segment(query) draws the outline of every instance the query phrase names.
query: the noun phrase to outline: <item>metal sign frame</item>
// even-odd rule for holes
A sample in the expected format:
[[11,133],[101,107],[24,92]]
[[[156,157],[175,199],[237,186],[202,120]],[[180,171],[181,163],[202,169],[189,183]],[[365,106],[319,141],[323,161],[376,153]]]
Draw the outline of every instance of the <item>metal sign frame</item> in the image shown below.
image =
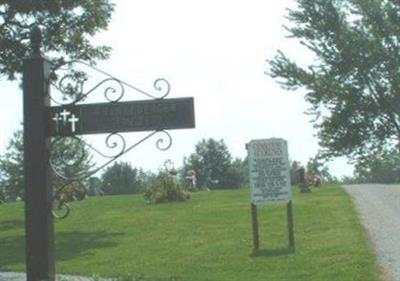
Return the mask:
[[[153,136],[161,134],[155,145],[159,150],[167,150],[172,144],[172,139],[166,129],[194,128],[194,98],[165,99],[171,89],[169,83],[163,79],[157,79],[154,83],[154,88],[161,96],[154,95],[142,90],[107,73],[83,62],[69,62],[55,67],[40,53],[41,41],[41,31],[36,26],[31,33],[32,54],[23,60],[23,95],[24,117],[24,158],[26,257],[27,281],[55,281],[54,229],[54,215],[53,203],[58,194],[69,185],[86,179]],[[105,163],[83,174],[70,175],[64,174],[57,166],[61,161],[54,161],[53,149],[66,135],[80,146],[84,146],[106,159]],[[64,67],[71,67],[73,63],[83,65],[107,77],[85,92],[83,85],[87,81],[85,73],[76,71],[60,77],[56,72]],[[112,154],[107,154],[88,143],[78,134],[107,133],[105,140],[106,147],[118,150]],[[109,103],[83,104],[84,100],[99,89],[105,85],[104,97]],[[121,100],[127,88],[146,96],[152,100],[122,102]],[[151,131],[134,143],[128,145],[125,139],[120,133],[129,131]],[[59,103],[53,98],[50,92],[51,85],[64,96],[74,97],[71,103]],[[65,214],[58,217],[65,217],[69,212],[68,205],[60,202],[57,209],[65,209]],[[55,191],[52,182],[56,176],[63,184]],[[61,159],[64,165],[78,165],[84,157],[77,157],[75,164]],[[110,93],[118,93],[117,89],[105,84],[114,83],[119,88],[119,93],[115,98],[110,98]],[[107,113],[110,120],[99,120],[103,111]],[[136,122],[126,121],[131,116]],[[120,123],[118,118],[124,118]],[[52,106],[55,102],[59,106]]]

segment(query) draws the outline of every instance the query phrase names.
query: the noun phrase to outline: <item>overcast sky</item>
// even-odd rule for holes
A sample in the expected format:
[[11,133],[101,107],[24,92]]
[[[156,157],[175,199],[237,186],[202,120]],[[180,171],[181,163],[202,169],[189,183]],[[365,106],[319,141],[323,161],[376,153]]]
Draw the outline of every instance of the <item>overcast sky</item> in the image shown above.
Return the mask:
[[[167,79],[171,85],[170,98],[192,96],[195,100],[196,129],[169,131],[174,141],[172,146],[166,153],[155,148],[156,137],[150,139],[130,152],[122,160],[130,162],[134,166],[155,170],[160,167],[167,159],[171,159],[177,167],[181,165],[183,158],[193,152],[195,144],[203,138],[224,139],[233,157],[242,157],[246,155],[245,144],[252,139],[279,137],[288,140],[290,158],[304,163],[318,152],[318,141],[314,136],[316,132],[309,122],[310,117],[304,114],[307,108],[302,91],[288,92],[280,88],[275,81],[265,75],[267,67],[266,60],[272,58],[279,48],[298,60],[306,63],[312,59],[296,42],[285,38],[286,32],[283,27],[286,22],[284,17],[286,8],[292,7],[294,1],[286,0],[273,1],[257,0],[213,0],[193,1],[171,0],[167,1],[157,0],[138,1],[124,0],[115,0],[116,8],[109,30],[98,35],[93,41],[110,45],[113,49],[111,60],[97,64],[101,68],[127,82],[152,93],[154,80],[161,77]],[[22,96],[18,82],[7,82],[3,80],[0,82],[3,98],[0,107],[1,126],[0,145],[0,152],[4,153],[7,142],[22,121]],[[352,170],[343,158],[329,164],[332,173],[338,176],[351,174]],[[147,98],[135,92],[128,92],[125,97],[131,100]],[[132,142],[144,134],[128,134],[128,142]],[[104,143],[105,136],[99,136],[94,143]]]

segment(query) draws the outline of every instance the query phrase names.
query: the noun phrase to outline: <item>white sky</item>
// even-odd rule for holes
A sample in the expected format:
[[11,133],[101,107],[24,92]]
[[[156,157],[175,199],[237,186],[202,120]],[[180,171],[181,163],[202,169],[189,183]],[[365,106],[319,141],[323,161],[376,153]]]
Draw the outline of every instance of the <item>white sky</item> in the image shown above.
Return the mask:
[[[171,0],[167,1],[157,0],[138,1],[124,0],[115,0],[116,8],[109,30],[97,36],[95,41],[112,46],[113,50],[111,60],[99,63],[99,67],[123,80],[152,93],[153,81],[160,77],[168,79],[172,87],[169,98],[191,96],[195,97],[196,129],[170,131],[173,141],[172,147],[166,152],[158,151],[155,147],[156,138],[152,138],[129,153],[122,160],[131,162],[133,166],[154,170],[160,167],[167,159],[171,159],[177,167],[181,165],[183,158],[193,152],[195,144],[203,138],[224,139],[233,157],[245,157],[245,143],[258,138],[280,137],[288,140],[290,158],[304,163],[318,152],[318,141],[314,136],[316,132],[309,122],[309,117],[304,114],[307,108],[301,92],[285,92],[270,78],[264,74],[267,67],[266,59],[271,59],[279,48],[299,61],[306,62],[311,59],[308,53],[302,50],[296,42],[285,38],[286,32],[283,27],[285,8],[292,6],[294,1],[286,0],[267,1],[263,0],[213,0],[193,1]],[[9,82],[2,80],[0,84],[3,97],[0,107],[1,128],[0,135],[0,152],[4,153],[7,142],[22,121],[22,95],[18,82]],[[343,158],[329,164],[332,173],[337,176],[351,175],[352,169]],[[130,91],[131,99],[141,99],[146,98]],[[129,134],[129,143],[142,134]],[[98,142],[103,141],[105,136],[98,136]]]

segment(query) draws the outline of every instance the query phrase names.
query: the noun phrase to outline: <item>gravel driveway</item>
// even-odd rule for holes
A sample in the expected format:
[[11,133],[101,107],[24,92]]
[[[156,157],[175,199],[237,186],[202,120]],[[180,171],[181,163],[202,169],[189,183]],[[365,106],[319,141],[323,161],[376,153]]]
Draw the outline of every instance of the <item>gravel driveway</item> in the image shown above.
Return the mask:
[[349,185],[344,187],[353,199],[371,241],[375,248],[379,264],[388,275],[389,280],[400,281],[400,185],[366,184],[361,185]]

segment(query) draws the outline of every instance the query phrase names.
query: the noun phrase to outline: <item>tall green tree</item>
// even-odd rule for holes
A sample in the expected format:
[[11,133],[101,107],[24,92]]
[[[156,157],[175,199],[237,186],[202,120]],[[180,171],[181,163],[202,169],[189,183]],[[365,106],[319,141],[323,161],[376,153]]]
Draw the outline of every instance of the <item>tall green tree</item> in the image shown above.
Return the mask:
[[369,155],[364,157],[360,157],[355,164],[355,171],[354,169],[355,181],[363,183],[400,183],[400,152],[395,149],[381,151],[379,154]]
[[231,182],[230,175],[232,167],[231,165],[232,157],[224,141],[220,140],[218,141],[212,138],[208,139],[204,139],[198,142],[195,146],[195,152],[190,155],[189,157],[184,160],[184,171],[193,170],[196,172],[197,182],[197,187],[207,187],[212,189],[223,188],[232,188],[235,186],[230,186]]
[[[8,200],[14,200],[19,197],[24,199],[24,161],[23,138],[23,134],[21,130],[15,132],[10,140],[5,153],[0,156],[0,187],[4,192]],[[74,177],[78,175],[88,174],[93,166],[92,157],[86,147],[82,147],[75,141],[70,138],[63,138],[53,144],[51,162],[57,173],[66,177]],[[59,177],[53,174],[52,181],[55,190],[61,187],[66,181]],[[81,183],[86,184],[86,180]]]
[[14,133],[7,146],[5,153],[0,158],[0,189],[2,189],[5,196],[8,200],[14,200],[19,197],[23,199],[24,189],[24,179],[23,172],[24,174],[23,159],[23,135],[21,130],[14,132]]
[[129,163],[125,162],[114,162],[113,166],[107,167],[107,168],[101,177],[102,183],[102,189],[106,194],[110,195],[125,194],[129,194],[141,192],[145,190],[144,182],[142,181],[143,177],[143,171],[139,169],[133,168]]
[[269,62],[270,67],[267,73],[278,81],[285,89],[294,90],[301,88],[306,90],[305,98],[310,105],[309,113],[315,116],[313,121],[323,150],[323,156],[330,157],[346,155],[354,158],[381,149],[386,146],[400,146],[400,46],[400,5],[398,1],[382,0],[296,0],[297,7],[287,12],[290,25],[287,29],[289,37],[296,39],[315,56],[307,67],[295,62],[281,51]]
[[89,39],[100,31],[106,29],[111,18],[113,7],[109,0],[37,0],[33,1],[21,0],[6,0],[0,2],[0,75],[10,80],[15,79],[17,74],[22,72],[22,58],[26,56],[29,52],[30,46],[30,33],[34,25],[41,26],[43,33],[43,50],[48,54],[52,56],[52,61],[56,64],[69,59],[80,60],[93,63],[98,59],[105,59],[109,57],[111,51],[110,47],[100,45],[98,46],[92,44]]
[[227,180],[226,178],[227,184],[227,186],[231,188],[235,188],[248,187],[249,185],[249,174],[248,161],[248,157],[244,158],[246,159],[236,158],[232,161],[229,170],[228,168]]

